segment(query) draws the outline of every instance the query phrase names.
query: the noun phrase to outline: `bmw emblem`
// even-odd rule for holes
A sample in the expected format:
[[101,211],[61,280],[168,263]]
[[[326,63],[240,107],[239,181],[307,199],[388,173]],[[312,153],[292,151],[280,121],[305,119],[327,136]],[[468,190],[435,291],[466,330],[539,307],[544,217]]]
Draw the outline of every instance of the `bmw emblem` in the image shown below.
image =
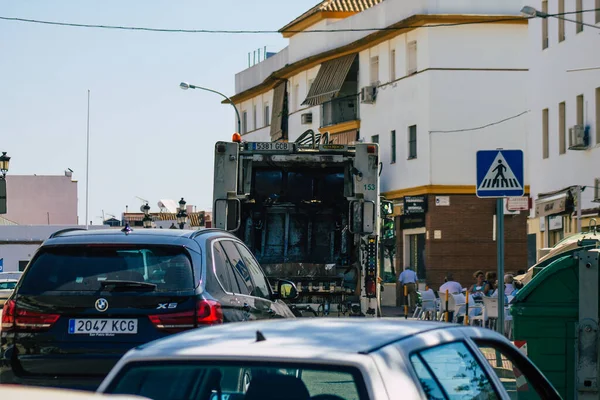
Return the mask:
[[100,312],[105,312],[108,308],[108,302],[106,299],[102,298],[98,299],[97,299],[95,303],[95,308]]

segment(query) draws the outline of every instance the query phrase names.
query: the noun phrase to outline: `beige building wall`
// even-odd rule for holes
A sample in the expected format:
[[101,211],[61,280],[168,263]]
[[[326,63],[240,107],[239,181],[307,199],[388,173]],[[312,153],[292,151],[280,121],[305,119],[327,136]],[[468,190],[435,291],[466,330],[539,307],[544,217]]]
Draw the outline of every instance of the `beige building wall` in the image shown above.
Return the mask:
[[72,180],[70,176],[12,175],[8,174],[6,178],[7,182],[7,213],[3,217],[20,225],[72,225],[78,223],[78,209],[77,182]]

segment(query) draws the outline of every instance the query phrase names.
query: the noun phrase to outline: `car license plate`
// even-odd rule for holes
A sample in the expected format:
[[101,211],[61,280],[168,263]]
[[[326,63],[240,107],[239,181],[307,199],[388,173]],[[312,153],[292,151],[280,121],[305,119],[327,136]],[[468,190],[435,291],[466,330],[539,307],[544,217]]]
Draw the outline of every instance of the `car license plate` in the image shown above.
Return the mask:
[[103,335],[126,334],[137,334],[138,326],[138,319],[70,319],[69,321],[68,334],[86,334],[90,335],[92,334]]
[[252,150],[263,151],[291,151],[293,145],[288,142],[253,142],[250,147]]

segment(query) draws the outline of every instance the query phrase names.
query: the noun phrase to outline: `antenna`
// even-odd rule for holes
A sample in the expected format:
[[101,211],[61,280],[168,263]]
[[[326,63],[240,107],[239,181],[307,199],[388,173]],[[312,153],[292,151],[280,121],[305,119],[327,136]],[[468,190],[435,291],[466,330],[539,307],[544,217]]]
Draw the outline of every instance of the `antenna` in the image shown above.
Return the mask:
[[140,200],[145,204],[145,203],[149,203],[149,201],[138,196],[135,196],[136,198]]

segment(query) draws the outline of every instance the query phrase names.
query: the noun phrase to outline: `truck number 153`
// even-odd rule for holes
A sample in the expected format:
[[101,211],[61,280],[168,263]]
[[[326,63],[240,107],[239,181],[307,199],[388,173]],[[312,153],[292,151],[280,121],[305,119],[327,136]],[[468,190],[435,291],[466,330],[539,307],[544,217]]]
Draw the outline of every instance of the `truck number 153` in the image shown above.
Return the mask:
[[364,190],[371,191],[375,190],[376,186],[375,184],[365,184],[364,186]]

